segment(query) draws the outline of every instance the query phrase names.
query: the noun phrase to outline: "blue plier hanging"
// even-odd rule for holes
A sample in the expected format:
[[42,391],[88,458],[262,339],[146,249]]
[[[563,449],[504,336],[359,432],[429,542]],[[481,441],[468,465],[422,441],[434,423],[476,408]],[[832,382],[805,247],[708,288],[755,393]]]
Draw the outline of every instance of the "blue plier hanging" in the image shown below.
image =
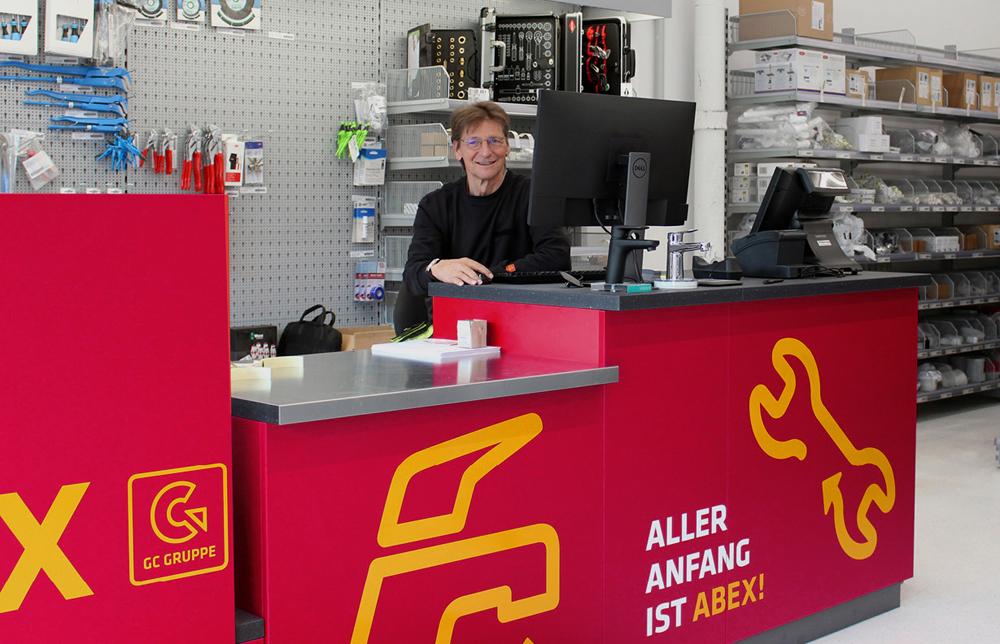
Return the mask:
[[111,88],[125,92],[129,91],[123,78],[85,77],[41,76],[36,77],[28,76],[11,75],[9,76],[0,76],[0,81],[37,82],[52,83],[61,85],[64,84],[100,88]]
[[25,100],[23,105],[36,106],[57,107],[103,113],[108,113],[115,114],[123,118],[127,116],[122,106],[118,104],[80,103],[76,103],[72,101],[43,101]]
[[103,96],[88,94],[82,94],[67,92],[61,92],[50,90],[35,89],[25,91],[26,96],[43,96],[57,100],[79,102],[79,103],[120,104],[127,110],[128,105],[128,100],[126,96],[121,95]]
[[12,67],[28,71],[66,76],[74,76],[98,78],[124,78],[127,82],[131,83],[131,75],[126,69],[118,67],[69,66],[40,64],[35,64],[14,60],[0,61],[0,67]]

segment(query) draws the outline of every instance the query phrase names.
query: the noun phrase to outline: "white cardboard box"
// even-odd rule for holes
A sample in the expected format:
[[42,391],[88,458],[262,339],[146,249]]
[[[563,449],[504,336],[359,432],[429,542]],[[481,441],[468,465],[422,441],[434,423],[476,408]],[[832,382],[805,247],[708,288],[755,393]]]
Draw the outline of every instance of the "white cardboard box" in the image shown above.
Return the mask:
[[7,23],[16,20],[16,27],[9,29],[18,31],[18,39],[14,41],[12,33],[10,39],[0,39],[0,53],[17,54],[33,56],[38,54],[38,38],[39,34],[38,21],[39,16],[37,0],[8,0],[2,4],[3,21]]
[[770,162],[757,164],[757,176],[769,179],[777,168],[787,168],[791,169],[806,168],[814,168],[818,165],[814,163],[808,163],[784,161],[782,162]]
[[785,91],[790,90],[819,91],[843,95],[846,90],[846,56],[805,49],[791,48],[761,51],[755,53],[755,92]]
[[835,128],[839,130],[842,126],[846,129],[851,129],[859,133],[872,134],[883,134],[883,119],[879,116],[862,116],[864,117],[842,118],[837,121]]
[[49,0],[46,6],[45,52],[81,58],[92,58],[94,54],[94,0]]
[[748,177],[754,175],[754,164],[747,162],[733,164],[733,168],[732,177]]

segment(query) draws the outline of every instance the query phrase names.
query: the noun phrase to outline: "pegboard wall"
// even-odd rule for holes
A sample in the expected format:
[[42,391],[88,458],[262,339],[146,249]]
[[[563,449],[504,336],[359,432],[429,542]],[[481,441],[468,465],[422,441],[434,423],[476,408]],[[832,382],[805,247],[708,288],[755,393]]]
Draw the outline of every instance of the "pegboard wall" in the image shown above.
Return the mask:
[[[349,84],[354,81],[384,80],[385,70],[404,67],[406,30],[424,22],[436,28],[477,28],[481,0],[337,0],[333,2],[270,0],[263,2],[262,31],[233,32],[204,27],[198,32],[174,29],[174,0],[170,0],[166,23],[131,28],[126,65],[134,78],[129,93],[130,121],[141,146],[150,130],[168,128],[182,135],[193,125],[217,124],[223,131],[265,141],[266,194],[233,196],[230,200],[231,324],[276,324],[280,328],[314,303],[323,303],[336,312],[339,326],[375,324],[386,318],[385,305],[353,302],[354,260],[349,251],[371,249],[371,244],[351,244],[351,194],[378,195],[378,189],[352,187],[353,166],[335,159],[333,152],[339,121],[354,118]],[[148,168],[116,174],[94,160],[104,143],[74,140],[69,133],[49,133],[45,145],[63,174],[44,190],[110,188],[139,193],[179,193],[180,176],[154,175]],[[42,132],[59,109],[23,106],[25,83],[0,82],[0,131],[18,127]],[[499,0],[491,4],[501,13],[559,13],[576,9],[578,5],[530,0]],[[455,172],[390,173],[390,179],[451,179]],[[270,32],[293,35],[293,40],[271,37]],[[16,190],[31,191],[22,176]],[[48,56],[37,56],[28,62],[50,62]]]

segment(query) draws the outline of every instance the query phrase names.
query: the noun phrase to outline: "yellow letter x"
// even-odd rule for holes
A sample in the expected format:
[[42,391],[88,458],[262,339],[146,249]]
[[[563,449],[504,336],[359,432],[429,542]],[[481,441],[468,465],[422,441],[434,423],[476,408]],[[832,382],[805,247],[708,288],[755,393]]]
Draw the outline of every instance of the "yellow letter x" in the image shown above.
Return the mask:
[[40,572],[44,571],[66,600],[93,595],[92,591],[59,547],[58,542],[88,488],[89,482],[62,486],[41,524],[37,522],[34,516],[17,493],[0,494],[0,517],[23,547],[24,551],[0,592],[0,613],[15,611],[19,609],[26,595]]

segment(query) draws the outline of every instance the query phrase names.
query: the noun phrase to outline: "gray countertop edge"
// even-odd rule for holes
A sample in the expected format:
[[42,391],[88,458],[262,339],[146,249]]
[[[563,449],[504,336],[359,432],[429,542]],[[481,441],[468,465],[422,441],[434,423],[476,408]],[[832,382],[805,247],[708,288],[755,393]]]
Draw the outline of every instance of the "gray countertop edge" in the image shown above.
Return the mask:
[[563,288],[558,285],[533,286],[491,285],[476,287],[461,287],[433,282],[430,286],[430,294],[434,297],[553,306],[614,312],[676,307],[748,302],[789,298],[857,293],[919,287],[929,283],[930,277],[925,274],[907,274],[893,273],[883,276],[874,271],[853,277],[791,280],[766,285],[759,279],[748,279],[742,286],[701,288],[689,290],[665,291],[637,294],[615,294]]
[[419,408],[501,398],[615,383],[618,381],[618,366],[594,368],[571,372],[529,376],[483,382],[442,386],[395,392],[369,394],[346,399],[276,405],[232,398],[232,416],[279,425],[286,425],[400,411]]

